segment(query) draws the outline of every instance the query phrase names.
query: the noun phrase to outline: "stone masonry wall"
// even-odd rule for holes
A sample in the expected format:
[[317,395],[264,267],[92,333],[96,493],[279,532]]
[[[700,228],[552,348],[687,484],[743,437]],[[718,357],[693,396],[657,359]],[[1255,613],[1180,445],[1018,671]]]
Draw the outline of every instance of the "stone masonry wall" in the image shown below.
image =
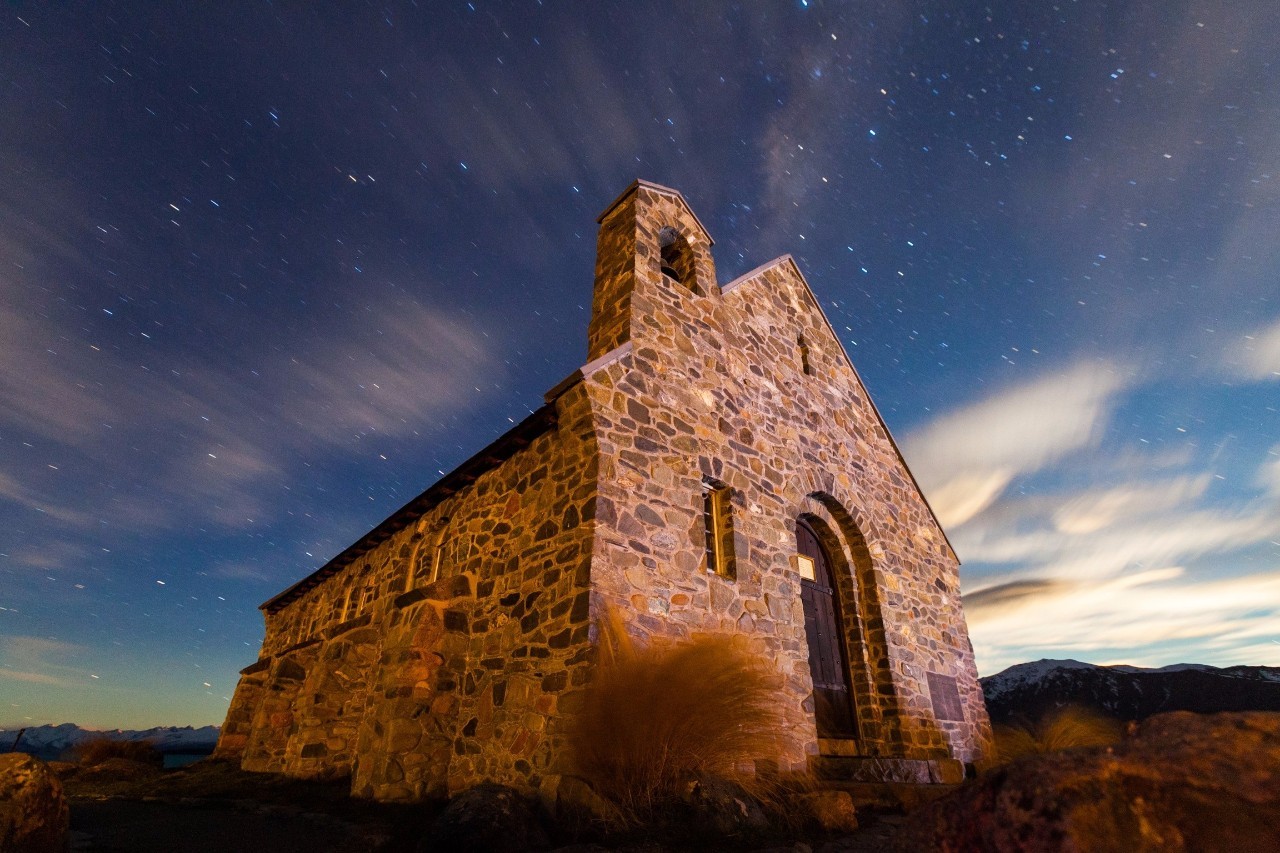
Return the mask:
[[[603,261],[597,267],[621,278],[596,284],[605,291],[632,284],[628,335],[630,352],[586,378],[599,430],[600,492],[592,581],[598,604],[616,606],[637,638],[687,637],[710,632],[738,634],[785,677],[782,702],[788,750],[781,763],[796,768],[818,750],[799,581],[792,558],[796,551],[795,520],[803,515],[825,531],[838,571],[861,734],[856,750],[865,755],[976,760],[985,750],[991,735],[960,605],[957,561],[911,479],[795,265],[785,258],[724,288],[694,288],[661,275],[655,251],[658,229],[673,225],[697,245],[710,243],[679,195],[641,186],[610,214],[635,223],[635,235],[602,222],[601,255],[625,252],[627,239],[635,239],[635,266]],[[703,483],[709,478],[730,486],[738,578],[731,580],[707,571],[702,506]],[[925,678],[929,671],[956,679],[965,720],[937,720]]]
[[[307,777],[351,776],[354,794],[388,800],[434,797],[488,780],[535,789],[542,775],[558,770],[563,712],[584,683],[594,655],[588,641],[590,533],[595,506],[596,453],[589,402],[580,386],[558,398],[556,427],[339,572],[268,616],[262,659],[243,673],[218,751],[241,755],[244,768]],[[440,550],[439,577],[432,580]]]

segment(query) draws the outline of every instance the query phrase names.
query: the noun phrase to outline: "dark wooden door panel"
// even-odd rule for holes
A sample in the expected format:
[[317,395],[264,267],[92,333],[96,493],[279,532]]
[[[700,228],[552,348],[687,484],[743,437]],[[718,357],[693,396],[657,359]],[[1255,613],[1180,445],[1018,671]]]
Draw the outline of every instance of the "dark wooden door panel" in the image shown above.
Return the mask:
[[819,738],[851,738],[857,735],[849,684],[845,639],[828,559],[818,538],[811,528],[802,521],[797,523],[797,540],[799,553],[814,560],[815,580],[801,579],[801,594],[809,651],[810,668],[814,687],[815,708]]

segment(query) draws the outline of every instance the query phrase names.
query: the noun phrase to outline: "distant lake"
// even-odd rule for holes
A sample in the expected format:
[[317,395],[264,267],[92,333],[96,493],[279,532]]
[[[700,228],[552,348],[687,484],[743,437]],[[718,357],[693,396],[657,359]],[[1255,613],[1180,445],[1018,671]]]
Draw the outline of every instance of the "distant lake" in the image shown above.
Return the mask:
[[208,757],[210,753],[206,752],[198,753],[165,753],[163,757],[165,761],[163,765],[165,769],[171,769],[186,766],[200,760]]

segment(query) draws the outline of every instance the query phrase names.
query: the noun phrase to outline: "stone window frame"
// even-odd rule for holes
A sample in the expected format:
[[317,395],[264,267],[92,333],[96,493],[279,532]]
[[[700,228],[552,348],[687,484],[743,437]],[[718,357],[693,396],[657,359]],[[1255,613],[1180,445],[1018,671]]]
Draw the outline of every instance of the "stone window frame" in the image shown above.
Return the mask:
[[377,597],[377,587],[374,577],[373,567],[367,562],[362,565],[360,572],[356,575],[354,585],[356,593],[356,610],[355,617],[361,616],[370,611]]
[[724,482],[710,478],[704,478],[702,495],[705,542],[706,570],[728,580],[736,580],[736,558],[734,550],[734,530],[732,509],[733,490]]
[[445,561],[445,552],[447,545],[447,540],[449,529],[447,525],[441,529],[438,535],[432,552],[430,577],[427,581],[427,584],[433,583],[440,579]]
[[[430,585],[440,579],[444,561],[444,552],[447,546],[450,529],[450,518],[446,516],[436,521],[434,538],[423,537],[413,552],[408,567],[406,591],[410,591]],[[429,572],[420,569],[429,558],[430,568]]]
[[810,348],[803,334],[797,336],[797,344],[802,373],[807,376],[813,375],[812,366],[810,358]]
[[359,589],[356,582],[358,578],[349,578],[343,596],[343,605],[338,624],[353,618],[359,614],[360,606]]

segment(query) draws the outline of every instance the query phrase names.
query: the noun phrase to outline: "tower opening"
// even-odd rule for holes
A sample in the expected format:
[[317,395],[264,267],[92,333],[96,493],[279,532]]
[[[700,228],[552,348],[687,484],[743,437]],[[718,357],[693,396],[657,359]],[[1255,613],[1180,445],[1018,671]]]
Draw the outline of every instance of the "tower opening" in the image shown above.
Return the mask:
[[691,289],[696,291],[692,250],[686,239],[674,227],[665,226],[659,232],[659,242],[661,271],[663,275]]

